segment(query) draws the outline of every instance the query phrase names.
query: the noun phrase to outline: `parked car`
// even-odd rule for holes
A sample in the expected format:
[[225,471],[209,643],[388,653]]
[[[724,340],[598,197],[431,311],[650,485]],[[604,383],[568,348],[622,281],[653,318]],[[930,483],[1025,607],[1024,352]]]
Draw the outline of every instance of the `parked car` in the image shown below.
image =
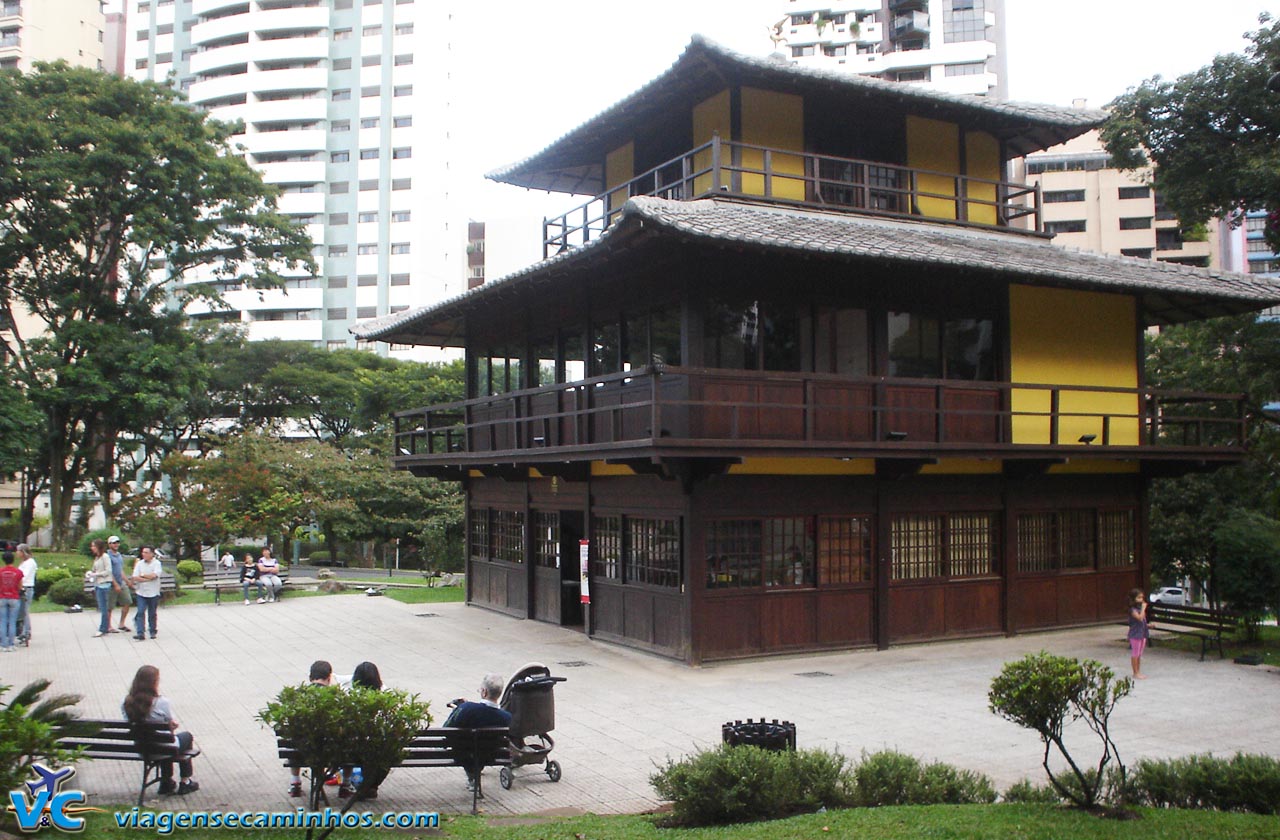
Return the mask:
[[1183,605],[1187,605],[1187,591],[1182,587],[1173,586],[1169,587],[1163,587],[1152,593],[1149,598],[1150,603],[1162,604]]
[[7,539],[0,539],[0,553],[16,551],[18,543],[15,541]]

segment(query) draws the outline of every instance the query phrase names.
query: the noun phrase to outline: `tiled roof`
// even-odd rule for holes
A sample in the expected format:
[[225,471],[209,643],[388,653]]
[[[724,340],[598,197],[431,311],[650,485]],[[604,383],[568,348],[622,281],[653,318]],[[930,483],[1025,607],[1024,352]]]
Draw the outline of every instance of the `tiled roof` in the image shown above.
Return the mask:
[[1063,249],[1042,238],[1023,234],[840,213],[757,205],[725,198],[686,202],[638,196],[627,201],[616,224],[594,241],[435,305],[359,323],[351,331],[359,338],[413,343],[429,333],[439,339],[443,334],[425,327],[451,322],[456,332],[463,310],[504,293],[531,279],[545,277],[560,268],[584,266],[597,259],[628,259],[620,246],[643,228],[647,235],[764,250],[906,266],[931,266],[973,270],[1023,283],[1136,294],[1142,298],[1144,316],[1149,323],[1161,324],[1262,309],[1280,303],[1280,282],[1273,278],[1184,266],[1170,263]]
[[758,84],[762,80],[791,87],[866,96],[926,108],[931,112],[977,116],[1007,143],[1013,153],[1023,154],[1062,142],[1102,123],[1106,112],[1040,104],[1001,101],[988,97],[943,92],[912,84],[888,81],[849,72],[802,66],[775,58],[750,56],[728,49],[700,35],[694,35],[688,47],[668,70],[638,90],[560,138],[544,150],[528,158],[490,172],[486,178],[538,189],[594,194],[600,192],[598,160],[577,159],[579,152],[612,142],[610,135],[668,111],[673,101],[711,75],[747,78]]

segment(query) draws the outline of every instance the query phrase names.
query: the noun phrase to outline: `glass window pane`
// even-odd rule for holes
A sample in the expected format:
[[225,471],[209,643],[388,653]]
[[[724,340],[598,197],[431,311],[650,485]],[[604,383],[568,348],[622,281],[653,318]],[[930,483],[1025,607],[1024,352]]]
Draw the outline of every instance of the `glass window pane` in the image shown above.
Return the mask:
[[889,312],[887,321],[889,353],[888,375],[899,377],[942,378],[942,371],[940,348],[940,325],[937,319],[925,317],[914,313]]
[[944,337],[946,378],[976,381],[991,381],[995,379],[995,356],[993,344],[993,324],[991,320],[967,319],[946,322]]
[[564,352],[565,382],[572,382],[579,381],[586,378],[586,366],[582,335],[578,331],[564,335]]
[[911,580],[942,576],[942,517],[938,515],[899,515],[893,517],[891,523],[892,574],[893,580]]
[[764,582],[767,587],[797,587],[812,586],[814,581],[814,555],[812,535],[810,531],[810,519],[801,517],[787,518],[773,518],[764,520]]
[[643,367],[649,364],[648,318],[646,313],[632,313],[624,316],[626,341],[623,370],[630,370]]
[[733,305],[722,303],[710,303],[704,321],[704,343],[705,363],[708,367],[741,370],[758,370],[757,345],[758,308],[755,302]]
[[620,363],[620,331],[619,324],[615,322],[594,325],[592,353],[591,360],[592,366],[590,375],[593,377],[618,372]]
[[707,588],[738,588],[759,586],[762,549],[762,524],[760,520],[714,520],[708,523],[706,543]]
[[533,340],[532,350],[537,369],[531,372],[534,378],[533,385],[541,387],[555,383],[556,364],[555,353],[555,342],[554,335]]
[[800,371],[802,367],[801,315],[798,307],[784,304],[771,304],[764,307],[760,324],[764,369],[779,371]]
[[817,555],[818,565],[818,583],[822,585],[862,583],[871,581],[871,518],[867,516],[847,517],[820,517],[819,522]]
[[652,363],[678,366],[682,364],[681,355],[681,325],[679,308],[674,306],[653,311],[650,316],[650,351]]

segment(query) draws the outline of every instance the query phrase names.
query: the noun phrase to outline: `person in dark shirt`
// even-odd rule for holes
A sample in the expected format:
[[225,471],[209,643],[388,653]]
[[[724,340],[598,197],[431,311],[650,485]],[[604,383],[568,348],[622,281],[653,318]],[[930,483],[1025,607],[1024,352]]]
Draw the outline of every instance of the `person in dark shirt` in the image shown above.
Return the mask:
[[[505,685],[501,675],[491,673],[485,675],[480,686],[481,701],[465,701],[460,698],[454,701],[455,707],[444,723],[445,727],[473,729],[477,728],[511,726],[512,715],[497,704]],[[471,769],[467,767],[468,789],[474,788],[476,782]]]

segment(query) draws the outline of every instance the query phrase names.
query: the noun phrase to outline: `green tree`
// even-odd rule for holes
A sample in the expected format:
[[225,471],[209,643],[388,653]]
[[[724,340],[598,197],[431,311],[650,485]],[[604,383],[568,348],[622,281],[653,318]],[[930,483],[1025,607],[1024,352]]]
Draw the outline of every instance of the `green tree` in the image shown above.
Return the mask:
[[[65,695],[43,696],[51,683],[47,680],[36,680],[14,695],[7,704],[0,706],[0,788],[6,792],[19,789],[22,783],[33,779],[32,765],[37,762],[60,767],[73,761],[77,753],[59,746],[58,740],[61,736],[86,732],[71,709],[81,699],[79,695]],[[10,690],[10,686],[0,684],[0,697]]]
[[1259,29],[1247,34],[1251,42],[1243,54],[1220,55],[1205,67],[1170,82],[1155,76],[1110,103],[1111,115],[1101,135],[1114,160],[1123,168],[1140,169],[1154,161],[1153,187],[1185,226],[1237,215],[1241,208],[1266,210],[1270,212],[1266,233],[1272,248],[1280,251],[1280,97],[1267,90],[1267,81],[1280,65],[1280,24],[1265,13],[1259,16]]
[[[1094,660],[1081,660],[1057,656],[1042,651],[1004,665],[1000,674],[992,681],[988,696],[990,712],[1038,733],[1043,745],[1042,764],[1052,785],[1064,799],[1086,808],[1096,807],[1101,800],[1108,765],[1114,760],[1118,770],[1120,791],[1124,790],[1125,769],[1109,730],[1110,717],[1117,702],[1131,692],[1132,680],[1128,678],[1116,680],[1111,669]],[[1082,720],[1099,739],[1102,749],[1096,767],[1081,766],[1069,752],[1065,742],[1065,730],[1068,724]],[[1068,780],[1054,774],[1050,766],[1050,756],[1053,749],[1066,761],[1071,774]]]
[[1255,641],[1259,638],[1259,624],[1266,613],[1273,610],[1280,616],[1280,524],[1273,519],[1246,511],[1236,511],[1215,530],[1215,542],[1223,558],[1217,578],[1222,599],[1244,617],[1248,640]]
[[89,478],[110,482],[113,445],[118,434],[149,428],[170,410],[176,394],[193,386],[189,356],[193,344],[176,309],[192,298],[218,299],[216,284],[190,281],[194,276],[264,288],[281,283],[280,267],[313,267],[307,233],[275,209],[274,191],[227,145],[234,128],[208,120],[165,85],[138,82],[61,63],[37,65],[33,73],[0,72],[0,231],[0,318],[14,323],[19,310],[33,314],[44,330],[37,336],[7,333],[5,378],[19,384],[42,413],[39,459],[29,468],[34,490],[49,490],[54,545],[65,544],[74,492]]

